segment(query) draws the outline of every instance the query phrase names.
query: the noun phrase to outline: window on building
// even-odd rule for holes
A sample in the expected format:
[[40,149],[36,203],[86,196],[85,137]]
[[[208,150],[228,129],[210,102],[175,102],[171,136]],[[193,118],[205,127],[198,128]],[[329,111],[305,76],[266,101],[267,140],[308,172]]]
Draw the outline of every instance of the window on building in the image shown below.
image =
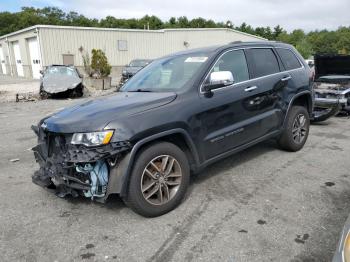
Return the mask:
[[127,41],[125,40],[118,40],[118,50],[121,51],[127,51],[128,49],[127,45]]
[[70,54],[64,54],[62,55],[63,57],[63,64],[66,65],[74,65],[74,55]]

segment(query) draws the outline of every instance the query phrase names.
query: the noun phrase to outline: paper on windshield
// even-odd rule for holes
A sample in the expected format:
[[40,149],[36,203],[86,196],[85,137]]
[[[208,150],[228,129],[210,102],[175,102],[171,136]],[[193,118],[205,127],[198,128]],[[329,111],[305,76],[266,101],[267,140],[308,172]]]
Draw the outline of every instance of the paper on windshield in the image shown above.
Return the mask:
[[192,63],[201,63],[205,62],[208,58],[209,57],[205,57],[201,56],[202,57],[188,57],[185,61],[185,62]]

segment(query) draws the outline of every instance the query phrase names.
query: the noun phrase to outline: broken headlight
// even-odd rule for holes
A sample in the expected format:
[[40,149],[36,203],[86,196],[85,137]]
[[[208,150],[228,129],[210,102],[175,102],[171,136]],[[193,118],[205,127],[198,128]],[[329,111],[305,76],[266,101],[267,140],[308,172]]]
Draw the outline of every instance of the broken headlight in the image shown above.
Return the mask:
[[106,131],[93,132],[85,133],[74,133],[71,142],[71,144],[90,146],[94,146],[105,145],[109,143],[113,135],[114,131],[112,130],[108,130]]

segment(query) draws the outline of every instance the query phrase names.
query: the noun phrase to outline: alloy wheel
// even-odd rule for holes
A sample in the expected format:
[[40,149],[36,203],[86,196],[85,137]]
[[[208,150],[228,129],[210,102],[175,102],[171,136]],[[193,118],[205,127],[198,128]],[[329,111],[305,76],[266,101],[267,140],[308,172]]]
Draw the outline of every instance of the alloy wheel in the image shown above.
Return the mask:
[[293,138],[294,142],[299,144],[303,142],[306,136],[307,130],[306,118],[304,114],[298,114],[294,121],[292,131]]
[[177,160],[173,157],[169,155],[161,155],[152,159],[146,166],[143,172],[141,179],[141,191],[143,196],[146,201],[153,205],[163,205],[173,199],[177,192],[181,184],[182,177],[182,173],[181,168]]

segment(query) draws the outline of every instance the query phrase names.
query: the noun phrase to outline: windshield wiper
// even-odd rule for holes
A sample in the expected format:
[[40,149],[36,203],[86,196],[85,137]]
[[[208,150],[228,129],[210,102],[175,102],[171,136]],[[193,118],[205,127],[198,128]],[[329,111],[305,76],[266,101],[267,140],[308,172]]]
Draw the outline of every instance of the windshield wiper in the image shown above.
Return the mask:
[[151,90],[143,89],[135,89],[137,90],[126,91],[129,92],[153,92]]

